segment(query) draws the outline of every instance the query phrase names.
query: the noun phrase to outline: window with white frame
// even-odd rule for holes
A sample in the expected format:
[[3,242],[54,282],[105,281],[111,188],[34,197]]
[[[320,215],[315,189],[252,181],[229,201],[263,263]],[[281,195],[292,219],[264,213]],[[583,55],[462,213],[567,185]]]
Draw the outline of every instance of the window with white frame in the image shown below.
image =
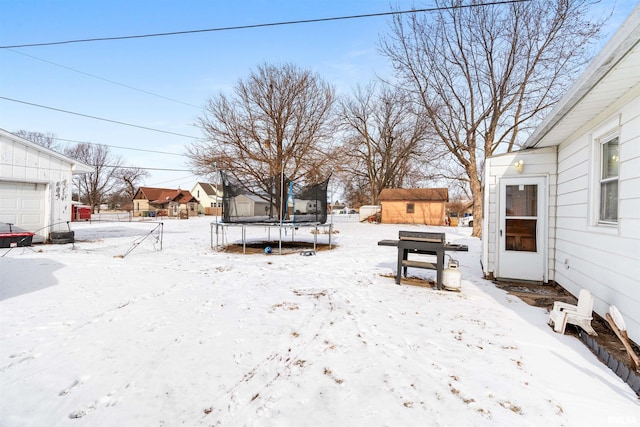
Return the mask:
[[604,224],[617,224],[618,220],[618,177],[619,163],[618,136],[601,139],[600,150],[600,176],[599,181],[600,185],[599,200],[599,211],[598,222]]

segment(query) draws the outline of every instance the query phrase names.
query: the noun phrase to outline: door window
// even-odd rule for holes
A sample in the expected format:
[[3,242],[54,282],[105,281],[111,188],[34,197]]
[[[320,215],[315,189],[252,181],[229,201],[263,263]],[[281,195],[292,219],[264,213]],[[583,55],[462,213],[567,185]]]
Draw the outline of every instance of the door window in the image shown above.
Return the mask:
[[505,250],[512,251],[537,252],[537,241],[536,237],[537,225],[538,185],[507,185],[505,191],[506,200],[505,213]]

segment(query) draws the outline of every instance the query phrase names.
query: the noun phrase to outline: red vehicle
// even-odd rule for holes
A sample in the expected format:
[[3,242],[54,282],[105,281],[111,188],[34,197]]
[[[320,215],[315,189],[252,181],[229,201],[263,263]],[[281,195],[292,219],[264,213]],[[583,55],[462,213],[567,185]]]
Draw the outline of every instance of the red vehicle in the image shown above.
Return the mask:
[[88,206],[79,205],[75,205],[73,206],[72,217],[72,221],[86,221],[91,220],[91,208]]

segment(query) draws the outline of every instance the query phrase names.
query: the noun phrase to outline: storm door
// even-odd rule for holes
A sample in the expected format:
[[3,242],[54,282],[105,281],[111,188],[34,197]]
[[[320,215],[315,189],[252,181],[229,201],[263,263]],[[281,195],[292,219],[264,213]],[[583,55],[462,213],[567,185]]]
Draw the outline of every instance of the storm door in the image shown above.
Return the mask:
[[546,201],[547,194],[544,178],[506,178],[501,180],[500,189],[498,228],[499,249],[498,254],[498,278],[545,282],[546,278]]

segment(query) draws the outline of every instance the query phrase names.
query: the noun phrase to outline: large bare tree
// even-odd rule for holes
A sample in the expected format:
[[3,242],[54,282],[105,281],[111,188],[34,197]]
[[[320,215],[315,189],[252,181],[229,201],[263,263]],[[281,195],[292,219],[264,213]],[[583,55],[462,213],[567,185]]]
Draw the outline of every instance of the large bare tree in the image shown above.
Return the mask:
[[411,93],[416,101],[424,107],[427,118],[437,133],[441,144],[450,154],[450,159],[461,168],[468,183],[474,204],[474,236],[480,236],[482,212],[482,171],[486,157],[496,152],[512,150],[557,102],[577,73],[589,58],[591,44],[599,33],[602,22],[592,22],[588,16],[590,6],[597,2],[589,0],[537,0],[500,4],[464,6],[458,0],[436,1],[440,11],[428,14],[397,15],[392,22],[390,35],[381,41],[381,50],[391,61],[402,88]]
[[342,99],[340,107],[340,118],[344,132],[344,141],[343,172],[350,189],[350,199],[362,200],[363,196],[356,193],[364,191],[368,203],[377,205],[379,192],[385,188],[408,186],[425,180],[423,165],[429,162],[425,141],[428,136],[429,125],[422,113],[414,110],[415,106],[404,92],[395,90],[388,86],[380,86],[372,83],[365,87],[356,87],[352,96]]
[[118,170],[121,166],[123,162],[121,158],[110,154],[109,147],[102,145],[81,143],[65,150],[66,155],[93,167],[93,172],[87,174],[79,175],[76,179],[79,189],[80,200],[90,206],[95,214],[101,203],[106,202],[107,197],[118,184]]
[[137,167],[131,167],[123,166],[114,171],[114,177],[117,182],[109,197],[109,203],[112,205],[118,205],[121,207],[125,207],[131,204],[137,190],[142,180],[150,175],[147,170]]
[[330,148],[334,131],[333,108],[335,100],[334,89],[311,71],[302,69],[290,64],[278,66],[265,64],[260,66],[245,79],[238,82],[231,96],[220,93],[209,100],[204,114],[197,119],[196,125],[201,128],[206,138],[205,142],[196,143],[188,147],[188,154],[194,167],[199,174],[212,174],[215,167],[223,169],[241,182],[252,181],[265,191],[269,190],[272,183],[271,178],[283,174],[292,179],[304,179],[310,183],[327,177],[330,172]]

